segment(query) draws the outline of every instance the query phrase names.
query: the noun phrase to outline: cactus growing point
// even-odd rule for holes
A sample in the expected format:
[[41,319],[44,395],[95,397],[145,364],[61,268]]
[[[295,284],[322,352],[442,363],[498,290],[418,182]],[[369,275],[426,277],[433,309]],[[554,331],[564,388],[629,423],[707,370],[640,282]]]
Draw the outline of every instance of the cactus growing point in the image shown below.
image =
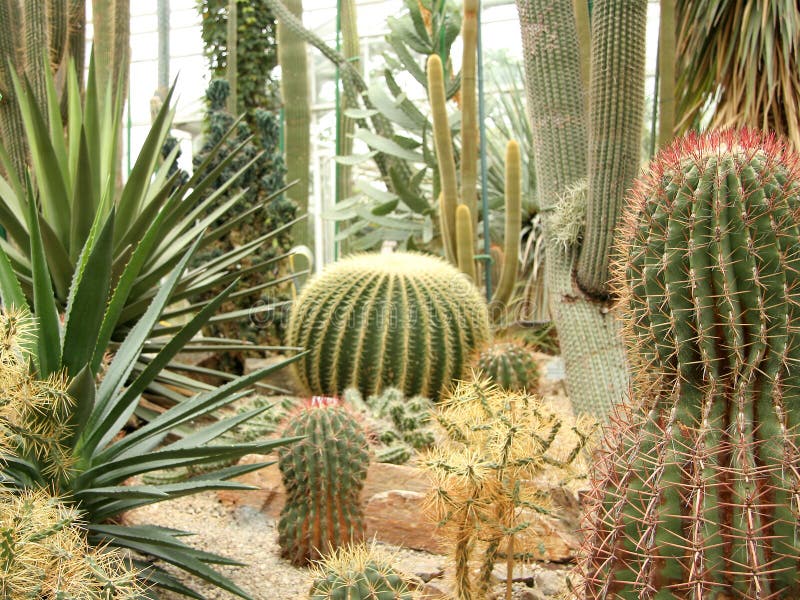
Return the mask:
[[798,319],[800,315],[800,221],[800,160],[784,143],[758,133],[728,131],[684,138],[660,153],[633,192],[617,242],[620,254],[615,277],[627,328],[626,337],[636,372],[631,403],[610,431],[590,505],[587,539],[582,560],[581,599],[674,598],[788,599],[800,596],[797,491],[800,486],[800,462],[798,433],[800,389]]

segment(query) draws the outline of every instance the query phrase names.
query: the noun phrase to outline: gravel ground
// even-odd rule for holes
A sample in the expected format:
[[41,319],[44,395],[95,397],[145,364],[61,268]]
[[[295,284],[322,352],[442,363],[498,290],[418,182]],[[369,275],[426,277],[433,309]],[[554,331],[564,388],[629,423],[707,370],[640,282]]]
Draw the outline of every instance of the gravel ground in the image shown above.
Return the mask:
[[[295,567],[279,556],[276,522],[249,506],[230,507],[220,503],[214,492],[207,492],[141,508],[127,513],[125,521],[129,523],[160,525],[197,533],[183,540],[195,547],[239,560],[248,566],[242,567],[218,566],[219,570],[252,595],[255,600],[307,600],[311,581],[308,570]],[[231,600],[238,597],[196,578],[181,573],[180,579],[211,600]],[[430,560],[434,555],[378,544],[395,557],[399,564]],[[162,600],[184,600],[183,596],[163,591],[159,595]]]

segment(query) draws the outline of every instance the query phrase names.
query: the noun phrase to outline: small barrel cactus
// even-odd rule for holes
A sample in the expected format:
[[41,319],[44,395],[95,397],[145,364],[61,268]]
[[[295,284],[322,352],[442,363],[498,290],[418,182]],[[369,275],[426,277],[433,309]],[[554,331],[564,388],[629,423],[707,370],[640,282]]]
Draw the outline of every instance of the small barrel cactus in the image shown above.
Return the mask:
[[635,187],[618,240],[620,258],[616,275],[633,363],[638,369],[631,403],[610,431],[588,512],[588,533],[582,560],[581,599],[697,598],[784,599],[800,597],[797,491],[800,487],[800,335],[800,168],[796,153],[773,138],[754,132],[724,132],[687,137],[661,153]]
[[391,255],[371,254],[356,255],[338,262],[307,284],[291,311],[287,344],[305,348],[309,352],[293,365],[296,377],[309,394],[338,395],[349,387],[357,388],[364,397],[381,392],[386,387],[399,387],[406,396],[421,394],[435,400],[452,381],[463,376],[472,352],[489,339],[488,307],[477,289],[456,269],[441,259],[423,254],[396,253]]
[[319,558],[331,549],[364,539],[363,513],[360,498],[367,472],[369,460],[367,444],[363,429],[348,411],[334,399],[315,397],[309,405],[303,407],[290,418],[282,433],[282,437],[307,436],[298,442],[281,448],[279,455],[279,467],[287,494],[286,501],[278,522],[279,542],[283,556],[296,565],[302,565]]
[[394,569],[388,560],[378,555],[374,549],[363,545],[341,548],[328,557],[315,569],[313,582],[309,595],[310,600],[413,600],[411,586],[407,578]]
[[539,370],[531,350],[522,343],[512,340],[493,342],[480,352],[476,361],[476,368],[498,385],[509,391],[535,391],[538,386]]

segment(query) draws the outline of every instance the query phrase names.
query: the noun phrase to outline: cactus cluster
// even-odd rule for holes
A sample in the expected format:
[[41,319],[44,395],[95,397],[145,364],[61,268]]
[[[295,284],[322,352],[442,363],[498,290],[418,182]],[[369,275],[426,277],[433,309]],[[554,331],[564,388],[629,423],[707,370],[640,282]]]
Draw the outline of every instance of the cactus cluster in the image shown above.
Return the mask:
[[387,444],[399,440],[416,450],[420,450],[432,446],[434,442],[434,434],[430,426],[433,404],[430,399],[419,395],[408,398],[399,390],[395,388],[388,388],[381,395],[372,396],[367,399],[367,404],[375,416],[388,420],[393,428],[382,433],[380,437],[381,441]]
[[395,570],[388,559],[380,555],[374,547],[360,544],[340,548],[324,559],[315,569],[313,575],[314,579],[309,595],[310,600],[413,600],[412,586],[409,578]]
[[278,522],[279,539],[282,555],[296,565],[302,565],[319,558],[331,550],[346,544],[361,541],[364,536],[363,510],[360,498],[367,472],[369,458],[366,439],[363,429],[347,409],[334,398],[314,397],[312,401],[290,417],[282,433],[282,437],[306,436],[301,440],[279,451],[279,466],[286,493],[286,500]]
[[349,387],[357,388],[365,398],[389,387],[398,387],[407,397],[420,394],[435,400],[452,381],[463,376],[473,351],[488,340],[490,334],[487,308],[477,289],[453,267],[437,257],[413,253],[396,253],[390,255],[370,254],[356,255],[334,264],[307,284],[294,304],[290,318],[287,341],[289,345],[306,348],[308,353],[292,365],[298,380],[308,393],[316,395],[338,395]]
[[[478,130],[475,82],[478,0],[464,0],[463,41],[463,57],[461,78],[462,124],[461,167],[460,190],[457,182],[456,165],[447,113],[444,71],[441,58],[435,54],[430,56],[427,63],[428,90],[432,112],[434,138],[441,188],[439,203],[439,220],[445,256],[474,282],[478,281],[475,260],[477,213],[476,182]],[[508,141],[506,152],[505,189],[505,237],[500,274],[490,305],[493,318],[499,317],[513,291],[518,267],[521,218],[521,159],[518,142]]]
[[483,349],[479,354],[476,361],[476,368],[498,385],[505,389],[512,391],[526,391],[535,392],[538,385],[539,370],[535,359],[531,350],[523,344],[517,341],[509,339],[495,342]]
[[636,183],[618,239],[620,258],[615,275],[626,320],[631,359],[637,371],[632,399],[609,434],[592,498],[579,594],[583,599],[674,598],[788,599],[800,597],[797,490],[800,486],[798,420],[800,339],[798,335],[800,256],[800,166],[797,155],[781,142],[758,133],[731,131],[689,136],[660,153],[645,176]]

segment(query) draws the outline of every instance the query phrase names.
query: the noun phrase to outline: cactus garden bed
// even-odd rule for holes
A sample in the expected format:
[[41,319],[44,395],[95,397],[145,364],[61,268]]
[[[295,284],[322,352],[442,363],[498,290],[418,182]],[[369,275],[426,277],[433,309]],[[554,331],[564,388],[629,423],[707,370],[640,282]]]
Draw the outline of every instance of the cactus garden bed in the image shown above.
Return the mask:
[[[277,521],[286,496],[276,464],[243,477],[243,481],[260,488],[250,492],[209,492],[141,508],[125,515],[126,522],[155,524],[194,532],[193,543],[199,548],[221,554],[240,562],[246,566],[220,566],[223,572],[259,600],[307,598],[311,579],[309,569],[296,567],[279,555]],[[425,474],[414,465],[414,458],[405,465],[373,462],[370,466],[362,495],[368,538],[392,557],[395,566],[415,578],[419,585],[418,594],[421,599],[451,598],[453,575],[445,546],[423,513],[423,499],[431,484]],[[579,507],[574,495],[554,490],[559,517],[544,522],[537,530],[540,539],[536,549],[540,559],[514,569],[514,598],[533,600],[555,597],[564,584],[578,545],[577,530]],[[561,384],[558,362],[544,355],[537,355],[541,370],[540,390],[546,402],[563,408],[569,404]],[[190,584],[210,599],[231,599],[235,597],[196,578]],[[495,569],[496,586],[489,597],[502,598],[506,564],[498,565]],[[244,457],[241,462],[256,461],[264,457]],[[162,593],[161,598],[171,600],[180,596]]]

